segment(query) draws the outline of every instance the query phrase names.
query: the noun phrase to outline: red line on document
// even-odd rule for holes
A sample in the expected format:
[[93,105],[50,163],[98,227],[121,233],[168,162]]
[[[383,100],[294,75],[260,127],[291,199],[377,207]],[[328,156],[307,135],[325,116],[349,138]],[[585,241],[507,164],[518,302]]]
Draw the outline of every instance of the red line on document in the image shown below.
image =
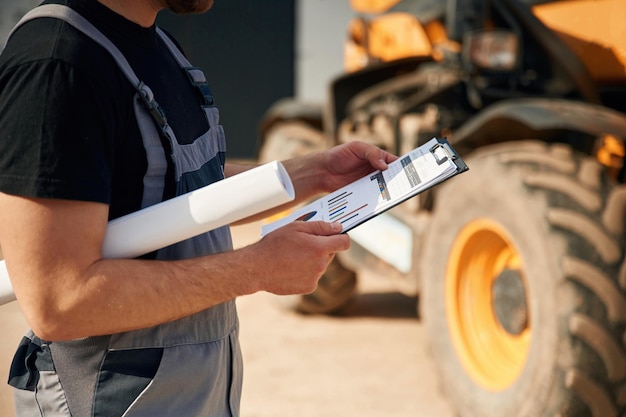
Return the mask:
[[368,204],[364,204],[364,205],[350,212],[345,214],[341,217],[337,219],[333,220],[336,221],[340,221],[345,218],[353,214],[354,213],[359,211],[368,206]]

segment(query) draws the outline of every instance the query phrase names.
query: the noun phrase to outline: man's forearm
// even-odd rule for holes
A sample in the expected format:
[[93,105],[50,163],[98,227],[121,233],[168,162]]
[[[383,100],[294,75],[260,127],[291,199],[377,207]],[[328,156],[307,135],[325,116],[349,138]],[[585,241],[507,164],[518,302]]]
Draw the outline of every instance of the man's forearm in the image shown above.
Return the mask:
[[34,292],[25,278],[15,285],[16,293],[21,303],[26,304],[24,310],[30,325],[38,336],[47,340],[61,340],[115,333],[148,327],[182,318],[239,296],[258,291],[258,280],[249,268],[256,260],[250,253],[233,252],[180,261],[123,260],[99,260],[84,271],[77,271],[69,269],[50,270],[32,276],[45,276],[46,281],[53,283],[44,291]]

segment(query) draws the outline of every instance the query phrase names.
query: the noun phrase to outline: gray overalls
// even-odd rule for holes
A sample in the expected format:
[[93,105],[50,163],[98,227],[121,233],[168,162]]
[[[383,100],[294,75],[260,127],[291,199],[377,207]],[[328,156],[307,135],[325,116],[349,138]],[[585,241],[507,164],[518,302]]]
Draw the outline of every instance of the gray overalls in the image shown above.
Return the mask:
[[[16,410],[19,417],[88,417],[194,417],[198,416],[217,417],[238,416],[242,379],[242,363],[238,339],[238,322],[234,299],[186,318],[147,329],[107,336],[93,337],[65,342],[45,342],[29,332],[20,345],[12,364],[9,383],[15,387]],[[36,8],[24,17],[16,27],[29,20],[41,17],[51,17],[63,19],[89,36],[110,52],[137,91],[135,98],[135,112],[147,154],[148,169],[144,179],[143,208],[162,201],[167,162],[158,131],[170,140],[178,195],[223,178],[225,140],[218,113],[202,72],[192,66],[166,35],[157,28],[160,36],[180,65],[188,74],[191,83],[202,92],[205,101],[203,108],[209,123],[209,130],[191,144],[180,146],[147,85],[140,82],[119,50],[100,32],[74,10],[62,5],[46,5]],[[229,227],[224,227],[157,251],[157,259],[179,259],[232,250]]]

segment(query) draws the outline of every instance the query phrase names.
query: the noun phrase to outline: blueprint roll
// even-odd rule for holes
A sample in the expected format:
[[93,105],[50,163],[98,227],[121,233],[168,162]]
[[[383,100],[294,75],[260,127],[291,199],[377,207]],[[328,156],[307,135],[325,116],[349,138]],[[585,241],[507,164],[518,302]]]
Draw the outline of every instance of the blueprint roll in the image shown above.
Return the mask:
[[[104,258],[133,258],[249,217],[293,200],[295,196],[293,185],[287,172],[281,162],[273,161],[191,192],[110,221],[104,238],[102,253]],[[15,299],[4,260],[0,262],[0,306]]]
[[6,268],[4,262],[5,261],[1,261],[0,276],[0,306],[15,300],[15,295],[14,297],[13,291]]

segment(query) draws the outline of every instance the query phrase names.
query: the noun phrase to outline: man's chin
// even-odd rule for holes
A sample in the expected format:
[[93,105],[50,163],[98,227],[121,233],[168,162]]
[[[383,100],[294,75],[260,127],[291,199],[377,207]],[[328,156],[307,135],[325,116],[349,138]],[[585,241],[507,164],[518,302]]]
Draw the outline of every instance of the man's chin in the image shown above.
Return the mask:
[[209,10],[213,5],[213,0],[166,0],[167,8],[174,13],[179,14],[194,14],[203,13]]

